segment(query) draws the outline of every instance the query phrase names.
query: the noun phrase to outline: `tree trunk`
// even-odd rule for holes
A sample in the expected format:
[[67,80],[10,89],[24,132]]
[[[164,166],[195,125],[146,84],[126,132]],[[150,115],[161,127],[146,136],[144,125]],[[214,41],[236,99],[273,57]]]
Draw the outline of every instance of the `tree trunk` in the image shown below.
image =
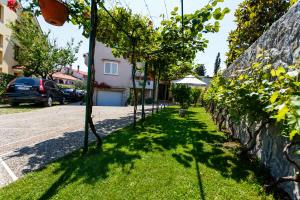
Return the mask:
[[98,141],[98,145],[101,145],[102,143],[101,137],[96,133],[96,129],[93,123],[91,115],[92,115],[93,98],[94,78],[94,57],[95,49],[96,37],[97,17],[97,5],[95,0],[91,0],[91,17],[90,21],[91,25],[89,50],[89,61],[88,65],[89,75],[87,85],[86,107],[85,131],[84,140],[84,152],[85,154],[88,150],[88,142],[89,126],[90,126]]
[[[159,86],[160,78],[161,74],[161,70],[159,67],[158,76],[157,85],[157,89],[158,91],[156,91],[159,92]],[[157,93],[156,102],[156,112],[160,111],[159,110],[159,106],[158,93]]]
[[168,88],[168,85],[165,85],[164,98],[164,109],[166,106],[167,98],[167,94],[168,90],[167,92]]
[[218,129],[219,127],[219,131],[222,131],[223,129],[223,123],[225,122],[227,113],[225,113],[227,112],[223,110],[225,109],[221,109],[220,111],[221,119],[220,118]]
[[135,45],[136,45],[134,41],[133,40],[133,45],[132,62],[132,76],[133,92],[133,100],[134,106],[133,125],[134,129],[136,126],[137,118],[136,114],[137,116],[137,94],[135,78],[136,76],[136,68],[135,51]]
[[142,121],[145,121],[145,90],[147,79],[148,68],[148,64],[146,61],[145,65],[144,76],[143,84],[142,93]]
[[248,155],[249,152],[255,148],[256,144],[256,142],[257,138],[263,129],[263,128],[267,127],[265,126],[271,122],[268,120],[266,121],[261,121],[259,127],[257,128],[253,131],[250,130],[251,124],[248,128],[247,126],[247,131],[249,135],[249,139],[247,143],[242,149],[240,154],[244,156],[244,155]]
[[152,116],[154,113],[155,100],[156,92],[156,72],[157,68],[155,63],[154,66],[154,74],[153,87],[152,102]]

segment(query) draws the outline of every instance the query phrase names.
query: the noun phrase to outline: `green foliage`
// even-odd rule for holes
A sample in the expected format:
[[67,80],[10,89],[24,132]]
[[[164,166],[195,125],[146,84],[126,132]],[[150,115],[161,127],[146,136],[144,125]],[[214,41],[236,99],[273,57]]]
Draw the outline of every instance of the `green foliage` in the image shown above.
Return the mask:
[[203,51],[207,46],[208,40],[204,36],[205,33],[214,33],[219,31],[220,25],[219,21],[229,12],[228,8],[220,9],[222,8],[216,8],[217,4],[223,1],[212,1],[206,5],[202,8],[197,10],[193,13],[189,14],[185,14],[183,17],[183,27],[182,22],[181,16],[178,12],[178,8],[176,6],[171,13],[171,17],[167,20],[163,20],[161,23],[161,32],[160,30],[161,37],[160,39],[161,47],[167,53],[171,51],[177,60],[180,58],[187,62],[191,62],[194,60],[195,56],[198,51]]
[[75,81],[74,87],[76,88],[74,89],[85,90],[86,90],[86,82],[84,81]]
[[218,52],[215,62],[214,67],[214,74],[215,76],[218,72],[220,68],[221,60],[220,56],[220,52]]
[[[159,70],[162,76],[167,80],[172,80],[172,78],[181,76],[179,74],[185,74],[191,71],[191,64],[194,59],[197,52],[202,51],[207,47],[208,40],[204,38],[205,33],[214,33],[219,31],[220,25],[220,20],[229,12],[229,8],[222,9],[216,6],[223,0],[215,0],[210,2],[202,8],[197,10],[193,13],[184,15],[183,20],[183,28],[181,24],[181,16],[178,12],[177,7],[171,12],[171,19],[163,20],[160,27],[154,28],[151,21],[147,18],[141,15],[135,14],[128,8],[119,7],[115,6],[109,9],[110,15],[103,8],[105,2],[98,2],[98,20],[97,35],[97,40],[112,48],[114,55],[129,59],[132,63],[141,61],[155,63],[159,63]],[[90,8],[89,1],[83,0],[70,0],[68,3],[70,14],[69,21],[82,27],[84,36],[88,37],[90,29],[89,17],[90,13]],[[37,0],[34,0],[29,3],[28,9],[39,15],[40,13]],[[133,57],[133,45],[135,54]]]
[[179,103],[181,108],[183,109],[187,109],[190,105],[192,101],[192,91],[191,87],[185,84],[173,84],[171,89],[172,93],[173,96],[175,101]]
[[74,47],[74,41],[69,42],[66,47],[62,48],[58,47],[55,40],[52,43],[49,39],[49,33],[46,34],[42,32],[35,19],[29,12],[24,12],[20,14],[20,18],[14,23],[12,23],[8,26],[12,29],[13,42],[15,43],[15,47],[18,48],[18,54],[16,55],[16,59],[20,65],[25,66],[24,75],[29,76],[33,75],[38,76],[45,78],[55,72],[60,70],[64,66],[70,65],[76,61],[75,55],[78,51],[80,44]]
[[198,76],[205,76],[206,72],[206,69],[204,64],[199,64],[197,65],[196,66],[194,70],[195,72]]
[[299,74],[300,70],[299,65],[290,66],[286,69],[280,66],[275,69],[269,64],[256,63],[243,70],[241,74],[236,74],[232,77],[227,78],[220,75],[215,77],[212,81],[210,87],[202,98],[207,104],[213,102],[218,109],[223,109],[227,110],[231,119],[237,123],[241,121],[241,119],[247,119],[250,123],[257,122],[264,120],[271,120],[276,121],[277,125],[283,128],[282,134],[288,136],[292,139],[296,135],[300,135],[300,89]]
[[228,40],[229,51],[227,52],[227,56],[226,63],[228,67],[230,65],[247,49],[277,20],[287,11],[290,5],[291,0],[268,0],[270,1],[262,0],[244,0],[239,6],[235,13],[235,20],[237,27],[235,30],[231,31]]
[[193,88],[192,89],[192,95],[191,93],[192,97],[192,103],[196,106],[199,99],[201,95],[203,89],[195,87]]
[[153,103],[153,99],[152,98],[149,98],[145,99],[145,104],[148,104],[149,105]]
[[9,82],[15,78],[13,75],[2,73],[0,73],[0,97],[5,93],[6,89],[7,86]]
[[58,84],[58,86],[62,89],[75,89],[75,85],[70,85],[62,84]]

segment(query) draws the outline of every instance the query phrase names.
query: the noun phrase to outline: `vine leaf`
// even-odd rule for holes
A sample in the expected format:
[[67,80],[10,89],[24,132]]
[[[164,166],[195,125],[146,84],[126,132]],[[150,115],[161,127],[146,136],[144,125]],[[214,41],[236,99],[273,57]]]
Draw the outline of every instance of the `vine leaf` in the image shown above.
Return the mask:
[[270,102],[271,103],[273,104],[273,102],[274,104],[277,99],[279,95],[279,92],[277,91],[275,92],[271,95]]
[[279,106],[278,114],[274,117],[277,119],[277,123],[278,122],[284,119],[286,114],[289,112],[289,109],[285,103]]

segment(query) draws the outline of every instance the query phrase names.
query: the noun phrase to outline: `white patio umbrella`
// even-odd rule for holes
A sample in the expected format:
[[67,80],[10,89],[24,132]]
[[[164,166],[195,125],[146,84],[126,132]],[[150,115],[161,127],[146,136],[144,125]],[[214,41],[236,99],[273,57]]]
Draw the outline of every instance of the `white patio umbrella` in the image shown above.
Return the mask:
[[188,84],[186,85],[197,87],[201,86],[205,86],[208,85],[204,82],[200,80],[194,76],[193,75],[189,75],[185,77],[185,78],[173,81],[174,84]]

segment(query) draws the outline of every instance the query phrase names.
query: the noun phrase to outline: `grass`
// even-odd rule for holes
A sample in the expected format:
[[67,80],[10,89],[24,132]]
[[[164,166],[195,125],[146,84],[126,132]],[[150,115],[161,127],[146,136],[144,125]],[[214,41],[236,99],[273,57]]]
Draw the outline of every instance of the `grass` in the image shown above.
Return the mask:
[[137,130],[133,130],[130,126],[122,129],[107,137],[104,142],[103,149],[97,149],[92,144],[87,156],[81,156],[80,151],[71,154],[57,161],[38,171],[30,173],[16,182],[0,190],[0,199],[110,199],[114,200],[121,199],[181,199],[201,199],[238,200],[275,199],[270,195],[265,194],[261,185],[263,177],[258,169],[244,161],[240,161],[234,154],[230,148],[223,146],[225,139],[224,135],[217,131],[209,115],[201,108],[191,108],[187,118],[179,118],[177,108],[168,108],[153,117],[149,117],[143,127],[139,122]]
[[22,104],[16,107],[13,107],[9,105],[0,105],[0,115],[7,114],[18,113],[22,112],[26,112],[34,110],[41,108],[41,106],[29,104]]

